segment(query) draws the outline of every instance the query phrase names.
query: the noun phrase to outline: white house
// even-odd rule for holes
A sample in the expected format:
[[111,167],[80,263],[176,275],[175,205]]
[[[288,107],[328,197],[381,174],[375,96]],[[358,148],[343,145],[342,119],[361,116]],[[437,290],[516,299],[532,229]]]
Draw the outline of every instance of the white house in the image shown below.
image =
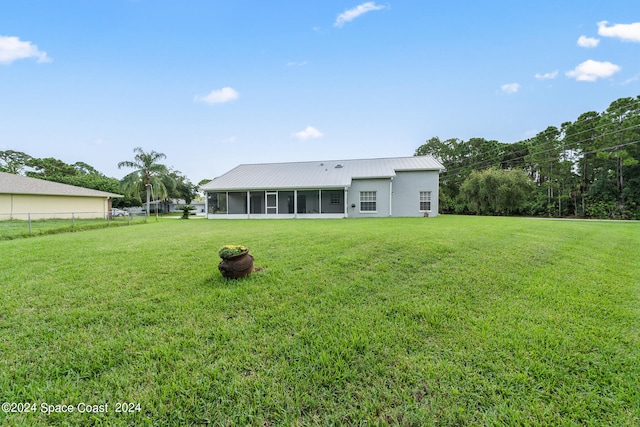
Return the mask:
[[238,166],[201,187],[206,194],[206,216],[211,219],[252,218],[325,218],[411,216],[436,216],[438,211],[438,197],[439,173],[445,168],[431,156],[415,156],[413,157],[258,164],[246,164]]

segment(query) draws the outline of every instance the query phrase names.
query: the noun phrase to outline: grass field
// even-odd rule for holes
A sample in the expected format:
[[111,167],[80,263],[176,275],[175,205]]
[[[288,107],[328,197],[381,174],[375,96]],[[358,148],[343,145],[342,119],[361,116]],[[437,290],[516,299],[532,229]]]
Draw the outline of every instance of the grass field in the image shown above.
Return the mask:
[[[303,425],[512,426],[516,425],[639,426],[640,418],[640,223],[625,223],[443,216],[436,218],[392,219],[203,221],[162,220],[139,227],[127,227],[0,241],[0,390],[3,402],[14,403],[0,411],[0,425],[21,426],[72,425],[243,425],[262,426]],[[245,244],[263,270],[237,281],[223,279],[217,270],[217,249],[224,244]]]

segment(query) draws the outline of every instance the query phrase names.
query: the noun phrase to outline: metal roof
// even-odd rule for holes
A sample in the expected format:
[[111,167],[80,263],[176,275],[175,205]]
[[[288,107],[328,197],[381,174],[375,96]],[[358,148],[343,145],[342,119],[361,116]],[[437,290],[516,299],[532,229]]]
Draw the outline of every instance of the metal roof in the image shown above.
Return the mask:
[[429,170],[440,171],[444,169],[442,165],[431,156],[414,156],[410,157],[369,159],[317,161],[305,162],[253,164],[243,164],[216,178],[201,187],[204,191],[227,190],[273,189],[296,188],[342,188],[350,186],[353,179],[376,178],[389,178],[395,176],[397,171],[422,171]]
[[122,195],[65,184],[49,181],[8,173],[0,172],[0,194],[17,194],[40,195],[77,196],[84,197],[123,197]]

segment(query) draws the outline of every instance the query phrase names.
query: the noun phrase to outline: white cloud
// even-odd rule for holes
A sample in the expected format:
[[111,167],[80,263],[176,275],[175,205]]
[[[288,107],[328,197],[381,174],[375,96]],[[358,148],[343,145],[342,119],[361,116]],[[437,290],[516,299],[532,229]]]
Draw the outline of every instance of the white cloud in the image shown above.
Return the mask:
[[640,74],[638,74],[626,80],[619,84],[622,85],[626,85],[637,81],[640,80]]
[[603,62],[591,60],[588,60],[578,65],[575,69],[564,73],[569,77],[574,78],[578,81],[595,81],[600,78],[604,78],[609,77],[621,70],[621,67],[610,62]]
[[558,72],[556,69],[555,71],[542,74],[538,73],[535,74],[535,78],[541,80],[549,80],[557,78]]
[[608,21],[602,21],[597,23],[598,27],[598,34],[605,37],[614,37],[625,41],[640,42],[640,22],[629,24],[616,24],[608,27]]
[[40,51],[37,46],[28,41],[21,41],[18,37],[10,36],[0,36],[0,63],[9,64],[17,60],[31,58],[36,58],[38,62],[50,62],[51,60],[44,51]]
[[208,95],[204,96],[196,96],[194,101],[198,101],[206,103],[210,105],[229,102],[235,100],[239,98],[239,93],[231,87],[225,87],[219,90],[215,90],[211,91]]
[[311,126],[307,126],[303,131],[297,132],[292,135],[295,138],[299,140],[305,140],[321,138],[324,134],[317,129]]
[[233,136],[226,138],[222,140],[222,143],[227,144],[232,144],[236,142],[237,141],[237,137],[236,136]]
[[299,67],[304,66],[308,64],[308,61],[304,61],[298,62],[291,61],[286,64],[287,67]]
[[578,46],[588,48],[597,47],[600,41],[600,40],[596,38],[592,38],[584,36],[580,36],[577,42]]
[[509,94],[517,93],[520,88],[520,85],[517,83],[508,83],[510,84],[505,84],[501,86],[501,90],[506,93]]
[[347,22],[351,21],[367,12],[375,11],[385,9],[385,6],[382,5],[378,5],[373,2],[366,2],[344,12],[339,14],[334,24],[335,27],[341,27]]

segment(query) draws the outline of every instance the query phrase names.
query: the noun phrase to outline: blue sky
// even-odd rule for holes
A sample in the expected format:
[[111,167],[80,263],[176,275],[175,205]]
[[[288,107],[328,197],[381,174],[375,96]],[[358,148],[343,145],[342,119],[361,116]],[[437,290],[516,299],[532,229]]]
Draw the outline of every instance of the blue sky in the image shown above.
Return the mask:
[[68,163],[84,161],[109,176],[120,178],[130,171],[117,169],[117,162],[132,159],[134,146],[167,154],[166,164],[185,174],[194,182],[219,175],[241,163],[409,156],[429,137],[468,139],[475,136],[512,143],[534,135],[548,126],[574,120],[585,111],[603,111],[616,98],[640,95],[640,8],[637,0],[539,0],[535,2],[436,0],[374,2],[326,0],[282,1],[55,0],[0,1],[0,150],[20,150],[37,157],[56,157]]

